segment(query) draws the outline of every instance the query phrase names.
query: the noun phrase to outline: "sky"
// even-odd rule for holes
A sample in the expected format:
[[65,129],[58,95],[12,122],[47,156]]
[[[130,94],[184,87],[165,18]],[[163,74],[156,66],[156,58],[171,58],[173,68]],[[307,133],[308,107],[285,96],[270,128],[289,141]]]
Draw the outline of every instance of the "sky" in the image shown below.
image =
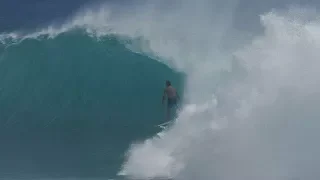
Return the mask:
[[[80,9],[88,5],[102,1],[111,1],[117,3],[119,3],[124,6],[130,3],[134,3],[141,0],[53,0],[55,1],[47,0],[0,0],[0,32],[5,32],[23,29],[30,29],[48,24],[61,21],[75,13]],[[259,19],[258,15],[269,11],[273,8],[283,8],[289,5],[299,5],[303,6],[307,5],[316,8],[320,7],[320,0],[240,0],[235,15],[235,20],[238,28],[245,29],[256,28],[252,27],[259,23]]]

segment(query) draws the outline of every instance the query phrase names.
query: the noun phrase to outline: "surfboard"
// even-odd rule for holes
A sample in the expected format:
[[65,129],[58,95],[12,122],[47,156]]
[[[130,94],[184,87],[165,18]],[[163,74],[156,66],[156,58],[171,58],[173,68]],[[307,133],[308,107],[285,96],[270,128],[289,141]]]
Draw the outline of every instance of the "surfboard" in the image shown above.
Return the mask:
[[161,131],[157,133],[157,136],[161,138],[164,136],[165,136],[165,131],[168,126],[172,123],[174,122],[172,121],[169,121],[165,122],[161,124],[160,124],[156,126],[162,129]]
[[168,125],[172,123],[172,121],[169,121],[165,122],[156,126],[160,127],[161,129],[165,129]]

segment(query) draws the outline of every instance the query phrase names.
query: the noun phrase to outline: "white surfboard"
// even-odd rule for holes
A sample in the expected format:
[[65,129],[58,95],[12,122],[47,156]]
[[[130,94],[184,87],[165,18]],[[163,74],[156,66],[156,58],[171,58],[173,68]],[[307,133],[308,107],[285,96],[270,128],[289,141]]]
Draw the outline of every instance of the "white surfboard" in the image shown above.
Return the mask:
[[172,123],[173,123],[173,121],[169,121],[158,125],[156,126],[162,129],[161,131],[157,133],[157,136],[161,137],[160,138],[164,136],[165,135],[165,131],[168,126]]
[[173,122],[171,121],[166,122],[158,125],[156,125],[162,129],[164,129]]

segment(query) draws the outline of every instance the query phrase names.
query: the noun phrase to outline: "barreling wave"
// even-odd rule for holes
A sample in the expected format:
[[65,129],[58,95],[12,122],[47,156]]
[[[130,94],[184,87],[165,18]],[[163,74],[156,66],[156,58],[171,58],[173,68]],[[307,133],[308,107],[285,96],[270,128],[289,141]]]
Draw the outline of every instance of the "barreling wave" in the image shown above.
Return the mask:
[[[48,28],[24,37],[42,34],[52,35],[55,40],[72,29],[81,27],[89,35],[105,42],[104,38],[114,35],[118,41],[106,41],[115,43],[122,42],[127,51],[138,52],[135,56],[144,57],[153,57],[173,70],[185,73],[183,107],[173,126],[166,130],[162,138],[155,137],[156,131],[150,132],[139,142],[132,143],[128,141],[123,149],[126,153],[118,151],[121,155],[126,155],[122,162],[118,162],[121,167],[117,174],[121,176],[139,179],[161,178],[188,179],[246,180],[267,179],[287,180],[292,178],[309,179],[318,179],[320,175],[317,169],[320,161],[318,154],[320,147],[317,141],[319,130],[319,97],[320,83],[318,74],[319,60],[319,33],[320,25],[317,12],[307,8],[291,7],[285,10],[274,10],[259,17],[264,31],[249,38],[244,33],[233,28],[234,14],[239,2],[238,0],[219,1],[200,0],[196,2],[189,0],[155,2],[149,1],[133,8],[115,9],[107,5],[102,5],[98,8],[87,9],[78,13],[65,24],[58,28]],[[145,62],[158,64],[157,66],[142,69],[155,75],[173,73],[168,69],[168,73],[154,73],[154,69],[160,68],[159,63],[153,60]],[[91,49],[91,55],[100,52],[109,52],[110,49],[98,46]],[[140,123],[147,131],[153,125],[148,120]],[[141,82],[150,86],[154,81],[146,81],[149,77],[144,75]],[[162,108],[148,101],[148,110]],[[114,91],[114,86],[107,86],[103,91]],[[126,116],[128,108],[121,108],[121,112]],[[130,128],[136,127],[136,121],[131,121]],[[128,84],[129,89],[136,87],[136,84]],[[153,92],[163,87],[160,86],[147,92]],[[115,113],[114,106],[109,106],[109,110]],[[95,130],[101,128],[96,126],[88,126]],[[167,3],[171,4],[170,8],[163,8]],[[123,93],[119,93],[115,98],[122,97]],[[91,66],[90,62],[80,67]],[[87,81],[96,82],[96,77]],[[74,69],[73,65],[68,64],[69,69]],[[122,50],[115,54],[125,54]],[[86,92],[96,92],[89,88]],[[94,74],[102,71],[92,70]],[[89,52],[84,47],[82,52]],[[92,38],[87,37],[88,41],[93,41]],[[131,136],[130,140],[139,138]],[[84,106],[81,111],[88,110]],[[70,56],[73,61],[78,59]],[[138,99],[139,104],[144,102]],[[117,133],[119,129],[113,128]],[[106,144],[110,145],[108,138]],[[125,58],[127,64],[129,58]],[[137,95],[133,93],[130,97]]]
[[164,118],[163,108],[161,104],[162,89],[166,79],[170,79],[181,91],[183,82],[181,74],[175,72],[167,66],[142,55],[131,52],[114,36],[105,36],[98,40],[89,36],[85,31],[79,29],[65,32],[51,38],[38,36],[32,38],[8,36],[2,41],[0,55],[0,140],[3,145],[0,152],[1,159],[0,166],[0,176],[16,176],[64,177],[95,177],[104,176],[111,177],[115,175],[123,159],[122,154],[131,142],[150,136],[158,131],[155,125],[161,123]]

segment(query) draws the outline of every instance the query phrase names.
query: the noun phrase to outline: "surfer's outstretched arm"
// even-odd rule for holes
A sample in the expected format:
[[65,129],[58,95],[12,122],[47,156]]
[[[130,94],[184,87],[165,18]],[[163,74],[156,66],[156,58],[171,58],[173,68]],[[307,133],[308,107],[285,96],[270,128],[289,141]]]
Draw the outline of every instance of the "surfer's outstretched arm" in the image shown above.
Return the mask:
[[165,88],[163,93],[162,100],[162,104],[164,104],[164,102],[166,95],[166,90]]

